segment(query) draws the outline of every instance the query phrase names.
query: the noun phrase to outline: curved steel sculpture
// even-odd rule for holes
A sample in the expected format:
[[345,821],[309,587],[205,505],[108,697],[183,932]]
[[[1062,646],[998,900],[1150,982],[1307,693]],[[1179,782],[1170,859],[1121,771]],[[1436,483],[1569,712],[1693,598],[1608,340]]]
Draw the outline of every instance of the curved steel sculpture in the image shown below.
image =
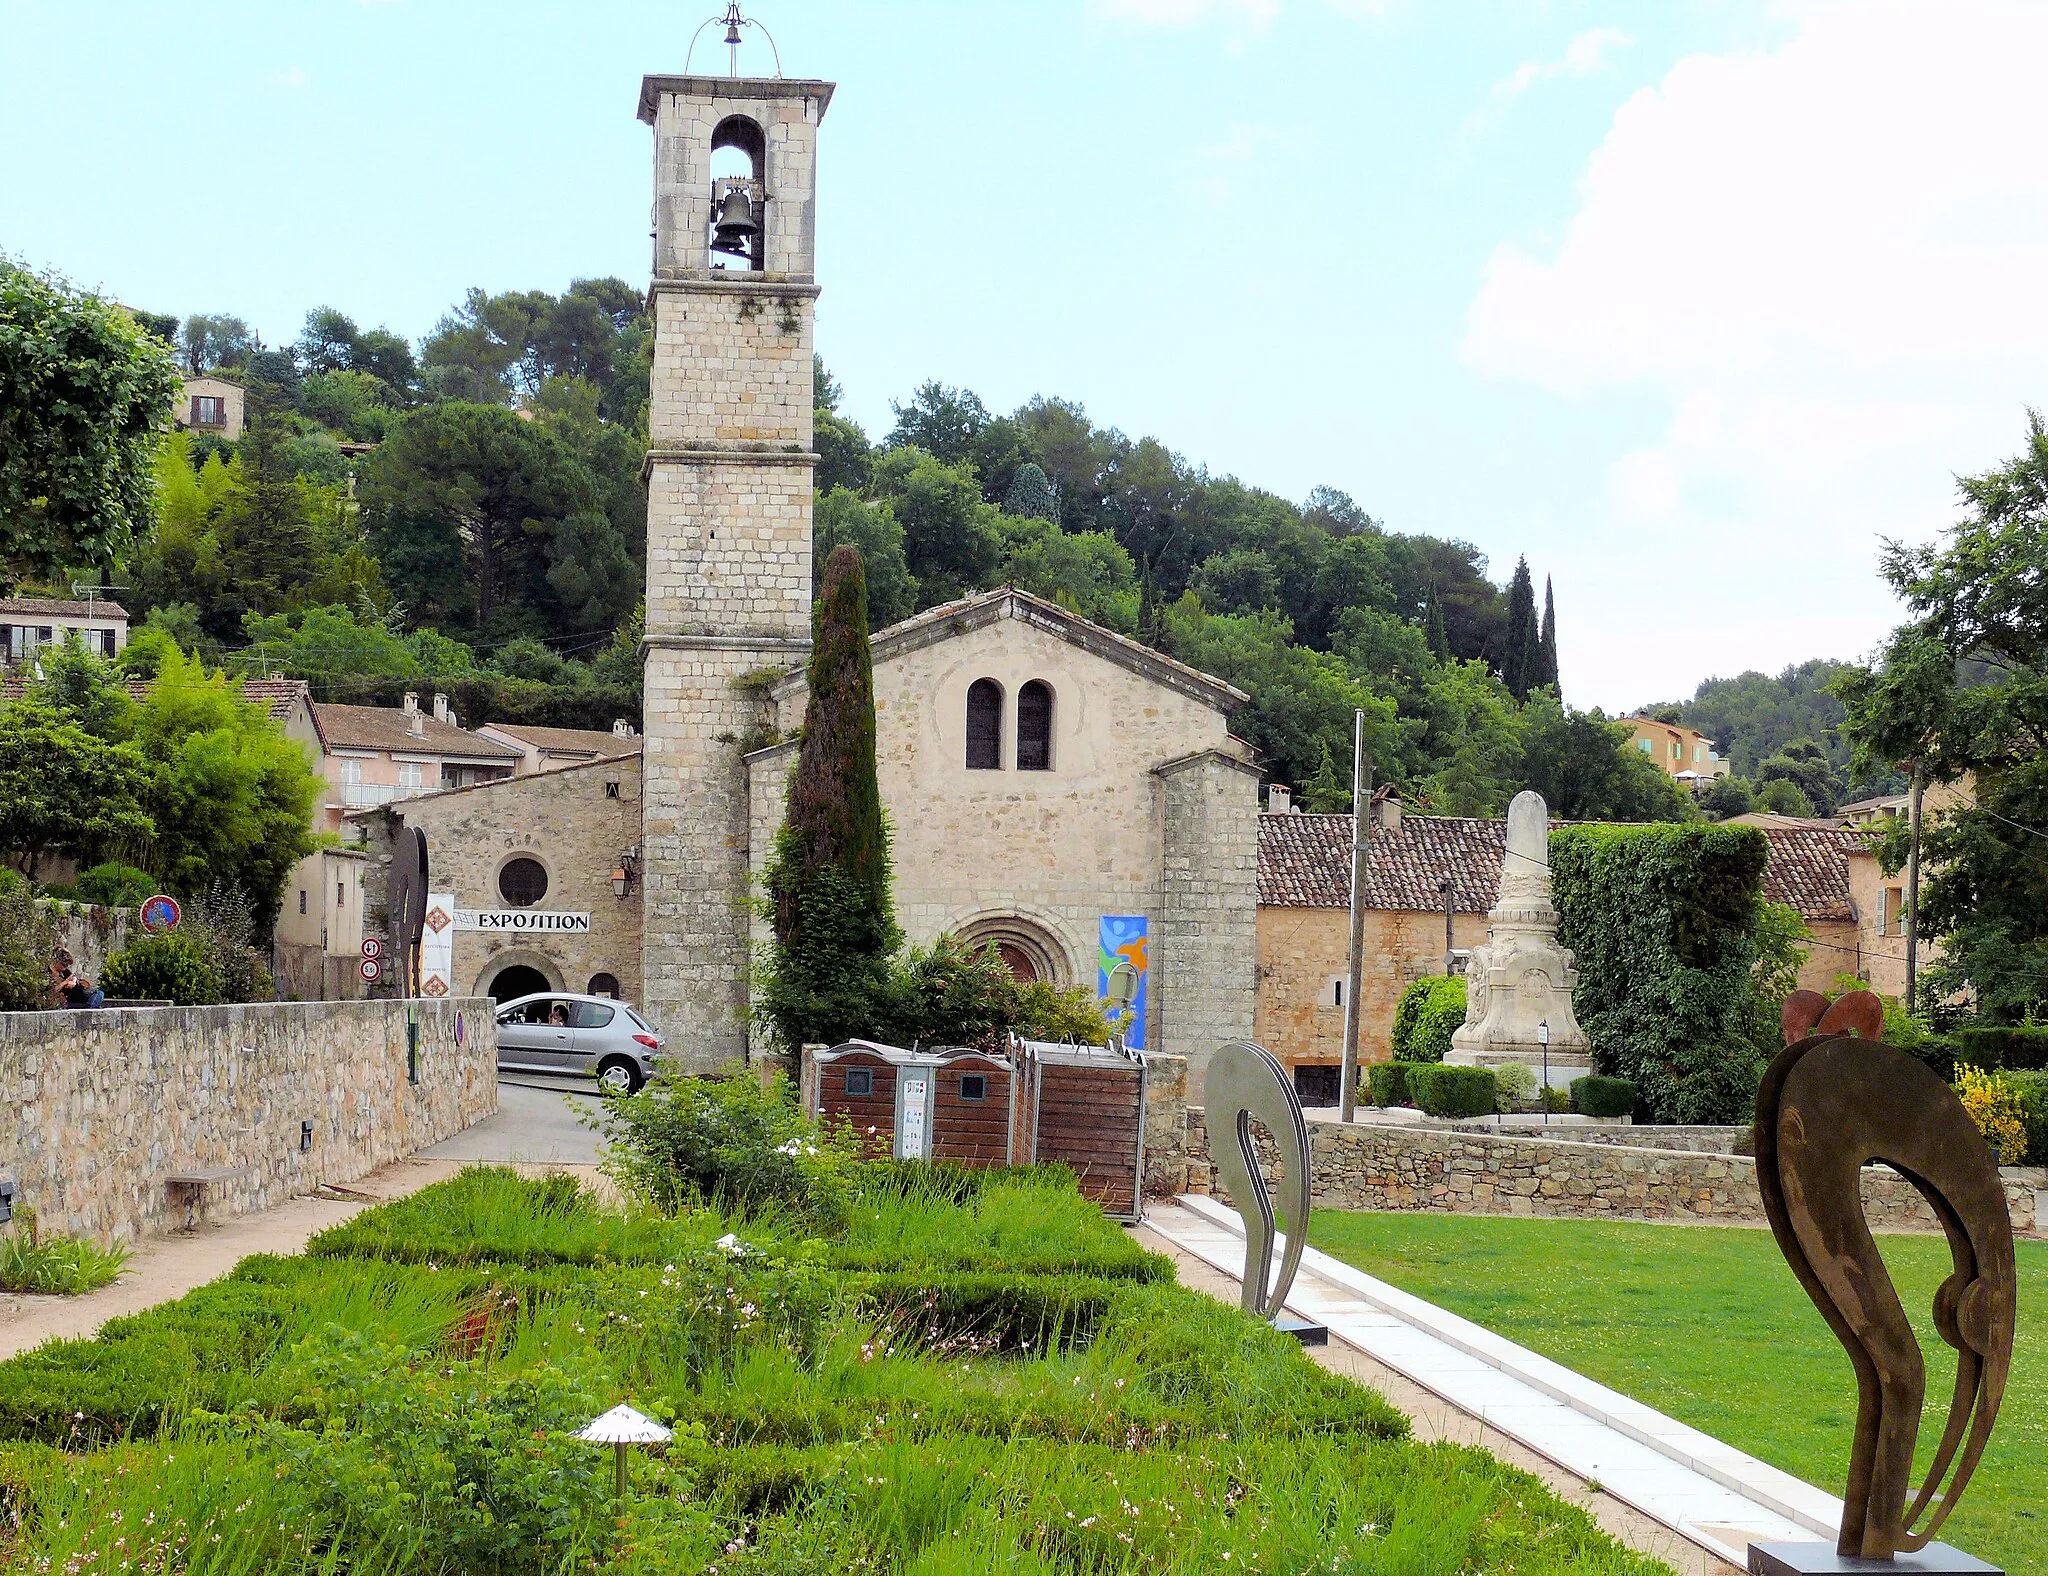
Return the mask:
[[[1786,1006],[1784,1028],[1788,1043],[1762,1079],[1754,1131],[1758,1182],[1774,1235],[1798,1279],[1845,1348],[1857,1374],[1859,1406],[1837,1553],[1878,1560],[1925,1548],[1962,1493],[1981,1457],[2007,1387],[2015,1326],[2016,1287],[2013,1236],[2000,1176],[1985,1141],[1952,1090],[1922,1062],[1874,1038],[1839,1031],[1882,1024],[1882,1006],[1866,992],[1852,993],[1831,1007],[1813,992],[1800,992]],[[1955,1267],[1933,1299],[1935,1328],[1958,1355],[1956,1383],[1944,1432],[1924,1480],[1907,1506],[1926,1378],[1923,1355],[1870,1231],[1861,1203],[1860,1173],[1868,1163],[1885,1163],[1906,1176],[1929,1201],[1947,1237]],[[1933,1513],[1918,1533],[1908,1530],[1932,1504]]]
[[[1245,1221],[1246,1261],[1242,1281],[1242,1305],[1245,1311],[1270,1323],[1278,1318],[1298,1268],[1305,1244],[1311,1195],[1308,1134],[1299,1101],[1284,1066],[1265,1048],[1248,1041],[1231,1041],[1215,1051],[1204,1076],[1204,1097],[1211,1133],[1211,1158],[1232,1204]],[[1277,1226],[1273,1200],[1260,1168],[1250,1129],[1255,1117],[1274,1139],[1283,1169],[1286,1213],[1290,1226],[1278,1277],[1269,1284]]]

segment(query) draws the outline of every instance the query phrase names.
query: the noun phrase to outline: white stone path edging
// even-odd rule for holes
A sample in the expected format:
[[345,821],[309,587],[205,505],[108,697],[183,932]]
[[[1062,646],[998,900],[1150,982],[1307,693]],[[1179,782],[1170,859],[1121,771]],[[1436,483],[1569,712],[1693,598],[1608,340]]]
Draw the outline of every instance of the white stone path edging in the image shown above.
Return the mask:
[[[1705,1549],[1745,1569],[1750,1542],[1834,1540],[1842,1517],[1843,1502],[1774,1467],[1475,1324],[1309,1247],[1287,1301],[1288,1311],[1328,1327],[1333,1338],[1350,1345]],[[1173,1204],[1153,1204],[1144,1225],[1219,1271],[1241,1279],[1244,1257],[1242,1220],[1213,1198],[1186,1195]]]

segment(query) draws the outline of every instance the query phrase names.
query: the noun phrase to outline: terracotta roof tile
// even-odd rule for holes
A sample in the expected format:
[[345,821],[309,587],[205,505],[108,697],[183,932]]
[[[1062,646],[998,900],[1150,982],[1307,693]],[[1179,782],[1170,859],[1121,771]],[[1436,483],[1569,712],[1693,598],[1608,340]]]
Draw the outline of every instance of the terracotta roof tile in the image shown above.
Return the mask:
[[[264,706],[272,720],[282,722],[288,718],[296,701],[305,695],[311,705],[309,687],[303,680],[276,678],[251,678],[243,681],[240,692],[245,700]],[[19,673],[13,673],[0,680],[0,701],[16,700],[27,691],[31,680]],[[124,682],[129,695],[138,702],[147,698],[153,684],[150,680],[130,679]]]
[[[1453,901],[1460,912],[1485,912],[1495,903],[1505,844],[1505,821],[1404,815],[1398,828],[1372,831],[1366,877],[1368,907],[1375,909],[1439,912],[1443,904],[1440,883],[1447,874],[1457,883]],[[1263,906],[1348,907],[1351,817],[1287,812],[1260,815],[1257,901]],[[1808,921],[1853,919],[1848,882],[1848,856],[1862,838],[1859,833],[1823,828],[1766,828],[1771,854],[1764,881],[1764,896],[1791,905]]]
[[1807,920],[1853,920],[1855,916],[1850,897],[1848,857],[1865,840],[1862,833],[1828,827],[1767,827],[1762,829],[1772,848],[1764,879],[1764,895],[1768,900],[1791,905]]
[[129,616],[119,604],[109,600],[92,601],[13,597],[0,599],[0,618],[27,617],[101,618],[126,621]]
[[[1442,909],[1441,881],[1447,874],[1455,880],[1454,902],[1459,911],[1484,912],[1494,904],[1505,847],[1505,821],[1405,815],[1396,829],[1375,828],[1371,835],[1366,875],[1368,907],[1379,909],[1435,911]],[[1258,902],[1268,906],[1348,907],[1352,825],[1349,815],[1286,813],[1260,815]]]
[[420,752],[475,758],[517,760],[521,752],[435,718],[431,713],[417,713],[423,729],[416,735],[408,727],[414,716],[399,708],[314,703],[322,733],[330,747]]
[[512,723],[492,723],[484,725],[496,733],[521,741],[543,752],[570,753],[605,758],[617,758],[641,752],[644,741],[638,734],[619,735],[609,730],[558,728]]

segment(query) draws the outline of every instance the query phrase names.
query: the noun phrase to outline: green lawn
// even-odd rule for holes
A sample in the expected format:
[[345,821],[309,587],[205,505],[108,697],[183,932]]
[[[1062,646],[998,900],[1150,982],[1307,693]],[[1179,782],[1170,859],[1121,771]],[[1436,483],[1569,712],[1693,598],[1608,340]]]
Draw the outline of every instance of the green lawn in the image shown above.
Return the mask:
[[[1767,1230],[1537,1219],[1317,1211],[1310,1232],[1314,1245],[1839,1495],[1842,1489],[1856,1406],[1849,1362],[1796,1282]],[[1993,1439],[1943,1538],[2020,1576],[2048,1574],[2048,1243],[2019,1243],[2019,1323],[2014,1374]],[[1922,1468],[1947,1408],[1954,1376],[1953,1355],[1934,1332],[1928,1312],[1934,1290],[1951,1267],[1946,1243],[1933,1236],[1885,1236],[1880,1245],[1929,1358],[1928,1411],[1922,1432]]]

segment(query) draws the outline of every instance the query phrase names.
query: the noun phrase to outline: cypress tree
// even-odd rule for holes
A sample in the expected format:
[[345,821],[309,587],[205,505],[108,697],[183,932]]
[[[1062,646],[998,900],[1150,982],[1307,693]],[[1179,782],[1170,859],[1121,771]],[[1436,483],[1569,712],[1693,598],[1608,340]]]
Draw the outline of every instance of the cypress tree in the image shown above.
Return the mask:
[[1451,655],[1441,604],[1438,598],[1435,584],[1431,581],[1427,593],[1427,636],[1431,653],[1438,662],[1449,662]]
[[1509,610],[1506,652],[1501,677],[1517,700],[1525,700],[1530,690],[1538,661],[1540,636],[1534,607],[1532,578],[1526,560],[1523,556],[1518,562],[1509,590]]
[[1546,591],[1539,643],[1539,657],[1537,670],[1532,687],[1548,686],[1561,691],[1558,667],[1553,590],[1551,578],[1546,575]]
[[900,943],[891,900],[888,837],[876,775],[876,732],[864,569],[857,549],[843,544],[832,551],[814,613],[805,730],[791,782],[788,808],[765,879],[775,939],[763,984],[761,1015],[785,1050],[876,1032],[888,985],[888,959]]

